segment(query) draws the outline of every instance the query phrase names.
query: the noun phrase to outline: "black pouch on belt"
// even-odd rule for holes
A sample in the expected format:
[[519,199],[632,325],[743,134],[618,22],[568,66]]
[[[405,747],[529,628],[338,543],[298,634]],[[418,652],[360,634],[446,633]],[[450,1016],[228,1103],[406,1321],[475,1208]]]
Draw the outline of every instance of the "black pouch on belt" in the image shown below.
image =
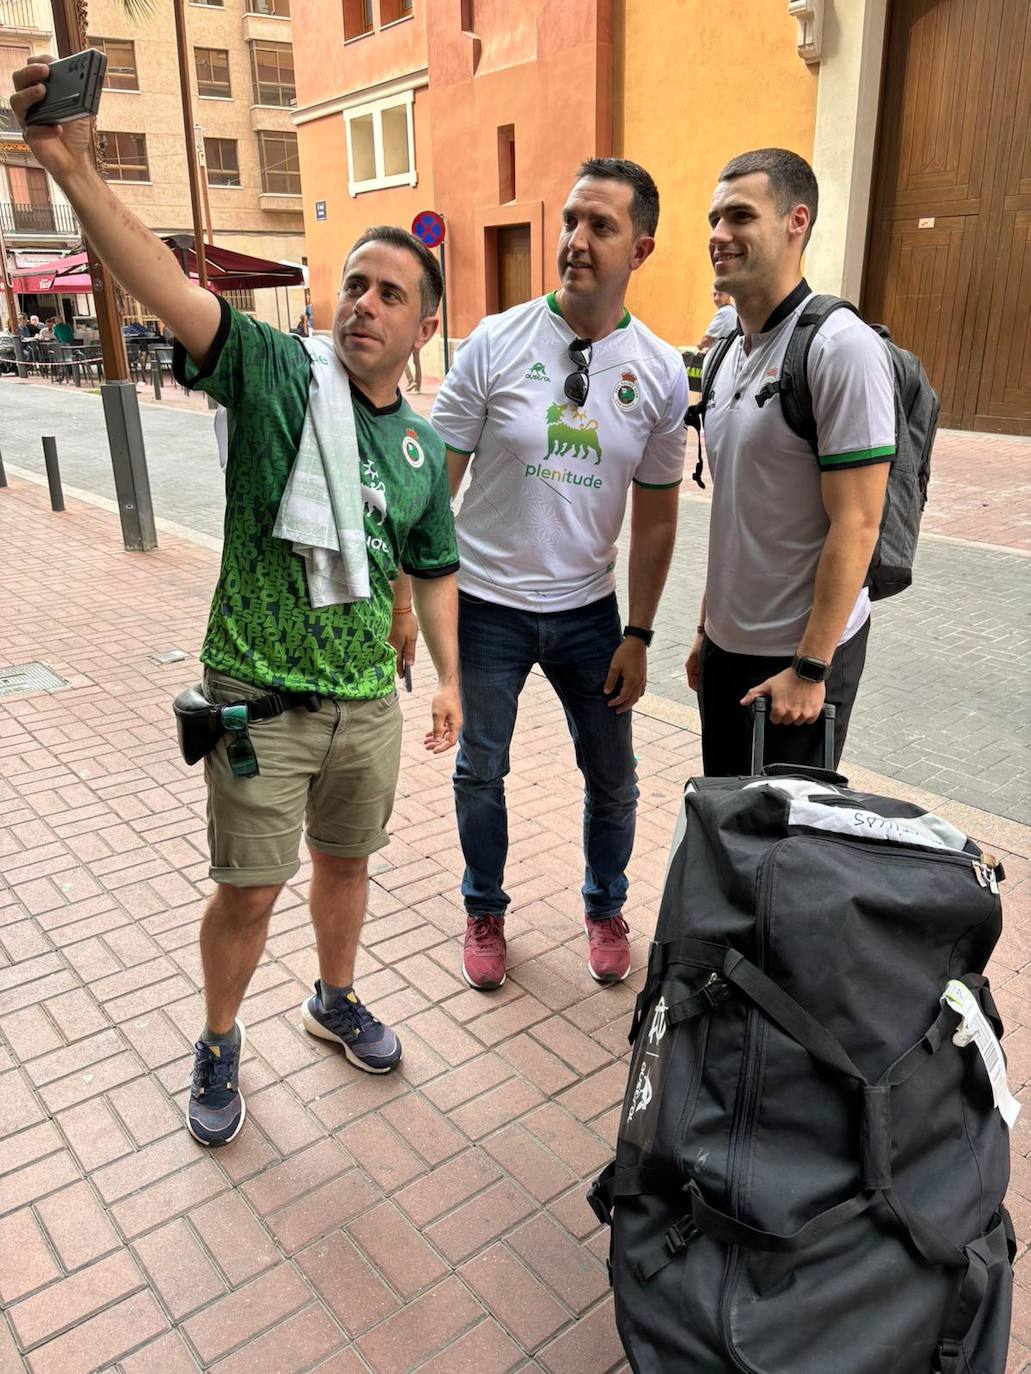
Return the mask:
[[187,764],[192,765],[203,759],[214,747],[223,732],[220,706],[213,704],[204,697],[202,687],[198,685],[184,690],[174,699],[173,708],[176,719],[178,739],[182,755]]

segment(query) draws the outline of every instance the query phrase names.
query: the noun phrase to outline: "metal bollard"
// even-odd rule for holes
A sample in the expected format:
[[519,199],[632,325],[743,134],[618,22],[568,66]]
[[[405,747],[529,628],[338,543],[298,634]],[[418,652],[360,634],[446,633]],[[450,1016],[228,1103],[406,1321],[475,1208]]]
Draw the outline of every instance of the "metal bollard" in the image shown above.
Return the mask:
[[161,363],[156,348],[151,351],[151,373],[155,399],[162,400],[161,383]]
[[8,486],[6,475],[3,463],[2,452],[0,452],[0,488],[4,488]]
[[42,436],[42,441],[52,508],[54,512],[61,512],[65,510],[56,445],[56,438],[52,436]]

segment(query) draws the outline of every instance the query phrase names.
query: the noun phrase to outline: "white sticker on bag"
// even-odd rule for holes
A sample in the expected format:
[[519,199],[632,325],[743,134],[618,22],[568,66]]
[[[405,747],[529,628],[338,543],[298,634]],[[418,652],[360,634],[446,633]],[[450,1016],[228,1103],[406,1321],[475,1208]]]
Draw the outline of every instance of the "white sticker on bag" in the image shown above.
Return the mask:
[[953,1036],[954,1044],[962,1047],[974,1042],[982,1058],[991,1083],[994,1104],[1000,1112],[1008,1127],[1012,1129],[1021,1111],[1021,1105],[1011,1093],[1008,1083],[1005,1061],[1001,1046],[991,1026],[969,988],[959,980],[950,980],[940,1000],[960,1016],[961,1024]]
[[789,824],[828,831],[864,839],[871,839],[906,846],[917,846],[962,852],[967,836],[931,813],[916,817],[883,816],[861,806],[826,805],[807,797],[790,801]]

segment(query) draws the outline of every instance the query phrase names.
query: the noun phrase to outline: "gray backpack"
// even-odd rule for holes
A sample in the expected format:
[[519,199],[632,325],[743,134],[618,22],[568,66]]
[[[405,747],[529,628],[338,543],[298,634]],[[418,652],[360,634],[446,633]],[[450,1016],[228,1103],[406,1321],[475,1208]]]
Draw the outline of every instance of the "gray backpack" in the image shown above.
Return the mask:
[[[893,342],[886,327],[873,324],[889,352],[895,376],[896,456],[891,465],[879,537],[865,582],[872,600],[884,599],[910,587],[912,572],[921,518],[926,503],[932,450],[941,405],[917,357]],[[760,407],[779,394],[784,419],[790,428],[818,454],[818,441],[808,378],[808,358],[812,340],[830,314],[842,308],[859,313],[851,303],[832,295],[814,295],[808,300],[792,332],[778,380],[767,383],[755,397]],[[699,431],[717,372],[736,335],[731,335],[715,345],[704,369],[701,401],[688,411],[687,424]],[[700,444],[694,479],[702,486]]]

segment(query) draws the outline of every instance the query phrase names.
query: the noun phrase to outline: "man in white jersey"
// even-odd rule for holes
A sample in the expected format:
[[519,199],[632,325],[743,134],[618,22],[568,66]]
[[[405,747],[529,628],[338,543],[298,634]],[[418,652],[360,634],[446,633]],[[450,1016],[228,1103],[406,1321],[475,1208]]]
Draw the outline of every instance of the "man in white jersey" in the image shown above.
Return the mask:
[[812,170],[800,156],[782,149],[763,149],[734,158],[721,173],[708,216],[716,288],[733,296],[741,329],[718,368],[703,420],[712,488],[707,582],[695,641],[686,665],[689,683],[699,693],[705,773],[712,776],[750,773],[750,705],[760,694],[771,698],[766,760],[789,763],[819,763],[817,722],[825,700],[836,705],[835,761],[840,757],[866,654],[871,601],[863,585],[879,530],[890,463],[896,451],[893,369],[883,342],[853,311],[836,310],[813,337],[807,367],[820,456],[786,425],[776,384],[794,324],[812,293],[801,272],[801,257],[816,218],[819,191]]
[[[508,844],[504,783],[520,691],[531,668],[539,663],[563,704],[585,785],[583,890],[590,973],[600,982],[619,981],[629,972],[630,956],[622,910],[628,887],[625,871],[633,847],[637,794],[630,711],[645,689],[647,646],[673,549],[684,449],[683,421],[688,398],[685,370],[677,353],[626,311],[624,296],[631,276],[652,253],[659,209],[657,188],[648,173],[632,162],[605,158],[583,163],[563,211],[558,251],[559,290],[481,322],[463,347],[433,406],[432,423],[447,445],[453,494],[469,468],[470,481],[457,522],[461,561],[460,635],[462,691],[466,712],[454,782],[460,839],[466,863],[462,889],[468,918],[462,973],[473,988],[496,988],[506,980],[504,917],[510,899],[502,887]],[[622,625],[615,596],[614,568],[629,488],[633,489],[627,625]]]

